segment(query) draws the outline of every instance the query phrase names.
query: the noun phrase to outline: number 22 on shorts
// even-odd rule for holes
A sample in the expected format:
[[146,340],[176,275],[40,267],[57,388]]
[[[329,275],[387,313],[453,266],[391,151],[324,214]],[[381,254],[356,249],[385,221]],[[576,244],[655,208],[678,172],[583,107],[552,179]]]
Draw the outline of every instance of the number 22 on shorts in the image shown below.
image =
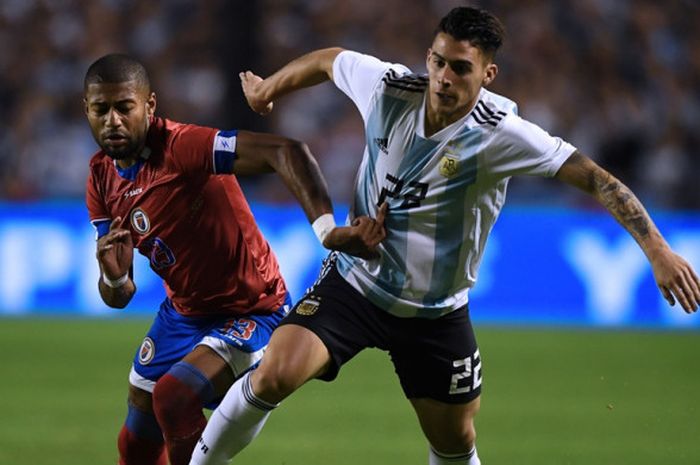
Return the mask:
[[482,383],[481,371],[482,365],[478,348],[472,356],[462,359],[453,361],[453,367],[459,369],[463,369],[463,371],[452,375],[449,394],[461,394],[470,392],[473,389],[477,389]]

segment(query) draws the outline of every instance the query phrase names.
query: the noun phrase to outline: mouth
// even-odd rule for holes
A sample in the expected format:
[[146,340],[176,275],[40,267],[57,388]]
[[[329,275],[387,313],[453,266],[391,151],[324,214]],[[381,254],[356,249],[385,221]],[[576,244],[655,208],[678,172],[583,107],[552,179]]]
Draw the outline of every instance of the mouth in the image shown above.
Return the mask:
[[128,138],[124,135],[120,133],[111,133],[104,136],[103,135],[103,139],[105,143],[113,146],[120,146],[128,143]]
[[455,97],[449,94],[442,92],[435,92],[435,94],[441,104],[448,104],[452,103],[455,99]]

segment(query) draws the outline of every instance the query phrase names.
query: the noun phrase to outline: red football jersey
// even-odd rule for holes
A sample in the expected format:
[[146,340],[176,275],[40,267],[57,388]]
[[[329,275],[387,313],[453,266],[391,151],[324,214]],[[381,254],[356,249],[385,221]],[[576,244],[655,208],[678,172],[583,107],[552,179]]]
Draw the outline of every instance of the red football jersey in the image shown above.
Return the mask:
[[136,249],[150,260],[151,268],[163,279],[167,293],[179,313],[187,315],[224,314],[244,314],[252,312],[273,312],[283,304],[286,290],[275,255],[255,223],[254,217],[235,177],[231,174],[215,174],[230,171],[235,155],[235,132],[220,132],[215,129],[177,123],[163,118],[154,118],[148,132],[146,146],[142,158],[136,166],[125,170],[118,169],[114,161],[100,150],[91,158],[86,200],[91,222],[98,227],[98,234],[106,232],[108,221],[122,216],[120,227],[130,230]]

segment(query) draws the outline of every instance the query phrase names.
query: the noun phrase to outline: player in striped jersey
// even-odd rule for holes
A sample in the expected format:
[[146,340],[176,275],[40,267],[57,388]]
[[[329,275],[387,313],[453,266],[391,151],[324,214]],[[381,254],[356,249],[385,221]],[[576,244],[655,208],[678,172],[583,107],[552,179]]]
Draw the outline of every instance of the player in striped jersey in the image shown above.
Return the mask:
[[468,292],[476,280],[478,266],[490,231],[504,203],[509,178],[518,174],[554,177],[594,195],[638,242],[650,261],[660,290],[672,305],[678,299],[686,313],[696,311],[700,298],[700,281],[690,265],[671,250],[631,190],[569,144],[519,117],[515,102],[484,89],[498,75],[494,56],[502,41],[503,29],[497,18],[482,10],[462,6],[451,11],[440,23],[427,56],[428,77],[414,74],[406,67],[338,48],[320,50],[298,58],[264,81],[249,71],[240,77],[250,106],[259,113],[270,112],[274,100],[292,91],[331,79],[356,105],[365,123],[366,146],[359,170],[349,222],[357,216],[375,216],[386,227],[386,237],[379,247],[380,257],[365,260],[342,253],[333,254],[318,281],[273,334],[266,356],[258,370],[234,384],[205,430],[190,464],[222,464],[257,434],[270,410],[310,378],[334,379],[341,365],[368,346],[389,351],[405,394],[413,406],[430,445],[429,464],[480,464],[475,445],[474,417],[478,411],[481,386],[481,360],[467,312]]
[[[118,439],[119,465],[186,465],[206,421],[201,407],[217,403],[234,380],[257,365],[266,347],[271,333],[292,305],[275,256],[259,230],[235,177],[240,174],[275,171],[293,192],[317,230],[316,220],[332,213],[332,208],[320,170],[305,145],[282,137],[245,131],[227,131],[176,122],[155,116],[156,99],[143,66],[129,56],[114,54],[102,57],[90,66],[85,79],[85,112],[99,149],[91,160],[87,191],[87,204],[90,218],[97,231],[97,258],[102,274],[98,284],[100,295],[108,306],[124,308],[137,290],[131,267],[134,247],[150,260],[151,269],[163,279],[166,295],[153,324],[135,357],[129,377],[128,415]],[[375,221],[368,218],[349,228],[335,228],[333,245],[364,256],[371,255],[380,236],[367,245],[365,233],[376,229]]]

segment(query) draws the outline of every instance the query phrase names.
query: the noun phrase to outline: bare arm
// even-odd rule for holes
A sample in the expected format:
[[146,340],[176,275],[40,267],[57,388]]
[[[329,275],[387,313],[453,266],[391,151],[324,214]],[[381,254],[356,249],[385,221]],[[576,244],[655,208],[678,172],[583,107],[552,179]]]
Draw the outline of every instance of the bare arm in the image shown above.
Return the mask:
[[317,50],[293,60],[278,71],[264,80],[250,71],[239,73],[243,90],[249,105],[253,110],[261,114],[268,114],[272,109],[274,101],[287,94],[299,89],[319,84],[332,79],[333,62],[337,56],[344,49],[335,47]]
[[[276,172],[300,203],[310,223],[327,213],[333,214],[333,208],[325,180],[316,161],[305,144],[276,135],[256,133],[247,131],[239,131],[236,148],[237,158],[234,164],[234,173],[243,175]],[[350,227],[336,227],[326,236],[323,245],[330,249],[342,251],[365,258],[376,257],[376,246],[384,237],[383,219],[386,212],[385,206],[376,220],[363,217]]]
[[[115,308],[124,308],[130,301],[136,290],[132,277],[133,253],[133,245],[130,232],[127,230],[116,228],[121,218],[117,218],[111,222],[109,233],[98,239],[96,255],[101,273],[98,283],[99,294],[108,306]],[[116,287],[109,287],[103,280],[103,276],[112,282],[128,274],[127,280],[121,285]]]
[[236,151],[237,157],[233,169],[235,174],[245,175],[275,172],[279,175],[303,208],[309,221],[312,222],[321,215],[333,212],[332,204],[327,190],[327,186],[319,167],[306,144],[277,135],[257,133],[246,131],[239,131],[236,144]]
[[694,312],[700,304],[700,280],[694,270],[684,259],[673,252],[655,225],[644,207],[630,189],[612,175],[583,154],[576,152],[564,163],[556,175],[557,179],[576,187],[596,198],[635,239],[651,263],[658,287],[668,302],[673,306],[677,299],[687,313]]

